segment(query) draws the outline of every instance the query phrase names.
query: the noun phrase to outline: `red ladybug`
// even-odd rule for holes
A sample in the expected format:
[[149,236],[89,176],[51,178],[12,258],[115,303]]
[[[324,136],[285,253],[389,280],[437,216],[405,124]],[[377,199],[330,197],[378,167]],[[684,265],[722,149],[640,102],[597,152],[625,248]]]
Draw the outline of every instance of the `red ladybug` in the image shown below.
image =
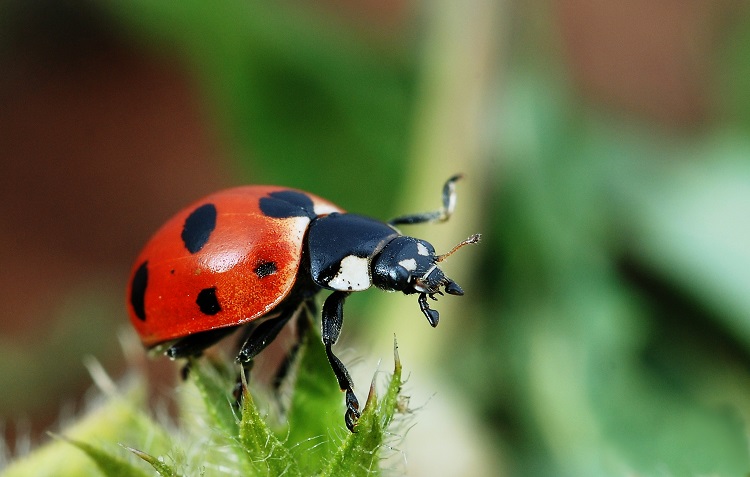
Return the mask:
[[403,216],[387,222],[345,212],[335,205],[310,193],[274,186],[244,186],[214,193],[182,210],[159,229],[147,244],[134,264],[127,292],[130,319],[146,348],[161,348],[173,359],[200,355],[203,350],[243,326],[245,330],[237,361],[246,365],[275,338],[286,323],[305,309],[314,309],[314,297],[322,289],[333,290],[324,303],[322,313],[322,336],[329,362],[346,397],[345,425],[352,431],[360,415],[359,406],[348,371],[332,351],[342,328],[344,299],[351,293],[364,290],[373,285],[381,289],[418,295],[420,309],[434,328],[438,323],[439,313],[429,307],[427,299],[443,294],[462,295],[464,291],[440,270],[436,264],[465,244],[479,242],[479,235],[473,235],[445,255],[436,255],[433,247],[426,241],[402,235],[394,225],[448,220],[455,206],[455,182],[462,176],[458,175],[447,180],[443,190],[443,208],[435,212]]

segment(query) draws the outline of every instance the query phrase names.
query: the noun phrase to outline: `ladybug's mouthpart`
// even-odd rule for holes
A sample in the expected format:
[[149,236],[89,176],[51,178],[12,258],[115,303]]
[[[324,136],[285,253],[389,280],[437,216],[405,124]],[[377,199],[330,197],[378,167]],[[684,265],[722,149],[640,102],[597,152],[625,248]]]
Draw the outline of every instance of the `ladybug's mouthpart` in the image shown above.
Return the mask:
[[420,309],[427,319],[431,326],[436,327],[439,321],[439,312],[430,308],[427,299],[437,300],[437,295],[447,294],[460,296],[464,294],[463,289],[451,279],[446,276],[437,263],[446,258],[465,245],[476,243],[480,240],[480,234],[475,234],[460,243],[447,253],[442,255],[436,255],[433,246],[426,241],[406,236],[399,236],[389,242],[373,260],[372,265],[372,280],[374,285],[382,289],[392,291],[400,291],[406,294],[418,293]]
[[427,298],[437,301],[436,295],[444,295],[442,287],[447,294],[459,296],[464,294],[463,289],[455,282],[451,279],[445,276],[443,272],[435,265],[433,269],[429,272],[427,276],[417,280],[414,288],[420,292],[418,300],[420,309],[425,316],[432,327],[437,327],[439,320],[439,312],[430,308]]
[[427,298],[437,301],[436,295],[443,295],[442,287],[446,293],[451,295],[462,296],[464,293],[463,289],[455,282],[449,278],[437,267],[437,263],[445,259],[464,246],[470,244],[478,243],[481,238],[481,234],[474,234],[458,244],[445,254],[434,256],[434,264],[423,277],[416,279],[413,288],[420,293],[418,300],[420,309],[425,316],[432,327],[437,327],[439,320],[439,315],[438,311],[431,309],[428,303]]

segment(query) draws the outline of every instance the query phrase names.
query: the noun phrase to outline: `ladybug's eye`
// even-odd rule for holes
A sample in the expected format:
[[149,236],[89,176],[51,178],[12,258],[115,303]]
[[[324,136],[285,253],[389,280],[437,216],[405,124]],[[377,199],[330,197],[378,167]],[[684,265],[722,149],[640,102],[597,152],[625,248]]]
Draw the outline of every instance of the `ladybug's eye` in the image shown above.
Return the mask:
[[391,289],[396,290],[401,290],[405,289],[409,282],[410,274],[404,267],[400,266],[395,266],[390,269],[388,273]]

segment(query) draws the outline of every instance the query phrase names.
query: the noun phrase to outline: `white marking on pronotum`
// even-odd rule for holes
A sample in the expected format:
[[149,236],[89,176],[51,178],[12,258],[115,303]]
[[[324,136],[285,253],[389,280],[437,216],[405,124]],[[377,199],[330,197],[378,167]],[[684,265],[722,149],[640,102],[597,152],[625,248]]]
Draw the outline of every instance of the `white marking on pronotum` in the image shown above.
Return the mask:
[[417,242],[417,250],[419,255],[425,256],[429,256],[429,251],[425,245],[420,242]]
[[411,259],[405,259],[399,262],[399,265],[406,269],[408,271],[413,271],[417,268],[417,264],[415,259],[413,258],[409,258]]
[[341,260],[337,274],[329,281],[328,285],[335,290],[350,291],[360,291],[365,290],[371,286],[371,281],[369,271],[369,264],[367,258],[350,255]]
[[325,204],[314,204],[313,208],[316,215],[327,215],[336,212],[340,212],[340,210],[334,206]]

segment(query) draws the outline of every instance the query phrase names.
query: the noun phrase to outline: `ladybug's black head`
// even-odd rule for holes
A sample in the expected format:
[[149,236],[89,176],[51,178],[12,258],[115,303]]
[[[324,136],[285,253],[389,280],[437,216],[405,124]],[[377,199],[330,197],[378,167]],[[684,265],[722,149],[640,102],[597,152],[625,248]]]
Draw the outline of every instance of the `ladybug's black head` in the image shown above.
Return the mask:
[[423,240],[405,236],[399,236],[390,241],[372,261],[372,281],[375,286],[388,291],[400,291],[406,294],[420,293],[419,300],[420,308],[432,326],[437,326],[439,319],[439,313],[428,306],[427,297],[436,300],[435,295],[443,295],[443,292],[453,295],[464,295],[463,290],[459,285],[445,275],[442,270],[438,267],[438,263],[464,245],[479,242],[479,235],[475,235],[455,247],[449,253],[442,255],[436,255],[434,248],[431,244]]

